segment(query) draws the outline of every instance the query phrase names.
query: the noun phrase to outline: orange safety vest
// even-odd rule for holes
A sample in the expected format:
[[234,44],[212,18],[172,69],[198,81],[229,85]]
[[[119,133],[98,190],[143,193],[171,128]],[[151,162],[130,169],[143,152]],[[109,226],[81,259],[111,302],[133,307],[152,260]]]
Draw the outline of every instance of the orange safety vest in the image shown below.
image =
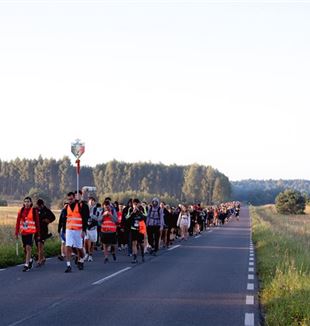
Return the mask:
[[[37,231],[33,212],[34,208],[31,208],[25,218],[20,220],[20,233],[23,235],[31,234],[35,234]],[[21,210],[20,209],[19,214],[21,214]]]
[[114,221],[113,220],[111,213],[110,213],[103,215],[103,220],[101,226],[101,232],[116,232],[117,227]]
[[76,203],[73,212],[72,210],[70,206],[71,205],[67,205],[67,214],[66,229],[71,230],[73,230],[82,231],[83,227],[82,221],[82,217],[79,210],[79,205],[80,204]]
[[146,226],[146,222],[145,224],[144,220],[140,221],[139,222],[139,233],[144,234],[142,235],[146,235],[147,231]]

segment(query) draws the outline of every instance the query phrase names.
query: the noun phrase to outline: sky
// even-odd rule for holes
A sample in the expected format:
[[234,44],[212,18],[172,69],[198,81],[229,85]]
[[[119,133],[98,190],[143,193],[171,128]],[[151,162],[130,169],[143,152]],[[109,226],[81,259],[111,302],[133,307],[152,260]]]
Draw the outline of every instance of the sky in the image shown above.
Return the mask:
[[81,159],[81,165],[94,166],[114,159],[127,162],[148,162],[186,165],[194,163],[213,166],[232,180],[250,179],[310,179],[309,127],[310,103],[310,1],[213,1],[183,0],[105,1],[51,0],[30,1],[0,0],[0,99],[1,117],[0,140],[1,146],[0,159],[51,157],[58,159],[68,155],[75,162],[70,150],[72,142],[78,138],[85,143],[85,152]]

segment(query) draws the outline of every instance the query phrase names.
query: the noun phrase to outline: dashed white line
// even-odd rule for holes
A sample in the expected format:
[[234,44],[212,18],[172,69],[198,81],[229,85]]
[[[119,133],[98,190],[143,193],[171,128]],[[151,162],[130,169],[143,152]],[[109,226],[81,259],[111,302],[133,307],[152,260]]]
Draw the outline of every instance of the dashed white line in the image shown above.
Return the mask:
[[250,261],[254,261],[254,258],[252,257],[249,258]]
[[254,266],[254,262],[249,262],[249,266]]
[[250,295],[247,295],[246,298],[246,305],[253,305],[254,303],[254,296]]
[[252,274],[248,274],[248,279],[250,280],[254,280],[254,275]]
[[254,255],[254,253],[250,253],[250,257],[253,257]]
[[177,245],[173,246],[167,250],[169,251],[173,250],[181,246],[182,245]]
[[123,269],[110,275],[99,280],[91,284],[94,285],[99,285],[106,281],[107,280],[108,280],[119,274],[131,269],[133,267],[127,267]]
[[248,270],[248,272],[254,272],[254,268],[253,267],[249,267]]
[[244,321],[245,326],[254,326],[254,313],[245,313],[245,323]]
[[254,290],[254,283],[248,283],[247,286],[247,290]]

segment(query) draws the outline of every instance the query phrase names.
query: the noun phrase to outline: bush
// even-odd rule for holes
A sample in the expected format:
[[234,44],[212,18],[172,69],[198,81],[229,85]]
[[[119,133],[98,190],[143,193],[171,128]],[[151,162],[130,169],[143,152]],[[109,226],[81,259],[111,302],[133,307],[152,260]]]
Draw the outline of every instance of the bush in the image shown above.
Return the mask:
[[290,189],[285,190],[285,191],[280,193],[276,198],[276,208],[278,213],[283,214],[303,214],[305,209],[306,203],[305,197],[298,191]]
[[0,199],[0,206],[8,206],[8,204],[6,200],[4,200]]

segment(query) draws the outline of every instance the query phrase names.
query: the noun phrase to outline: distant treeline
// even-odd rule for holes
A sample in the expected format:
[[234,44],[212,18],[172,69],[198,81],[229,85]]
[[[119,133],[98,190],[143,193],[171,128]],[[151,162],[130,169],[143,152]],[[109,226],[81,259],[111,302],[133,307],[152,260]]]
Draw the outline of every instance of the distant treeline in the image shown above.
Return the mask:
[[259,205],[273,203],[275,202],[275,199],[278,194],[286,189],[291,189],[298,190],[308,198],[309,198],[310,194],[310,180],[257,180],[247,179],[249,180],[245,180],[232,182],[232,197],[241,201],[245,202],[249,202],[254,205]]
[[[204,166],[196,164],[185,166],[144,163],[131,163],[119,162],[114,160],[103,164],[99,164],[94,167],[81,166],[80,175],[80,186],[96,186],[99,199],[108,194],[116,194],[120,195],[126,193],[140,193],[156,195],[176,201],[193,202],[201,202],[207,204],[222,202],[231,199],[231,184],[226,176],[210,166]],[[4,198],[20,199],[34,188],[46,193],[52,200],[62,199],[67,192],[76,189],[76,171],[68,156],[59,160],[38,158],[38,159],[17,159],[9,161],[0,161],[0,196]]]

